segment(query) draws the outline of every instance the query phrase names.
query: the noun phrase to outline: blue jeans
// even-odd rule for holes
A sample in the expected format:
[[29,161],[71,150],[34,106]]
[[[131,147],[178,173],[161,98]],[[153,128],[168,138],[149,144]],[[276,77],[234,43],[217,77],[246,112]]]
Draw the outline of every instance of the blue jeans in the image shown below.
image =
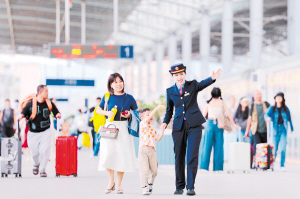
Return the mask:
[[[101,136],[100,138],[100,134],[101,133],[97,134],[96,130],[94,133],[95,133],[95,138],[94,142],[95,144],[93,149],[94,151],[94,156],[98,156],[100,146],[100,142]],[[99,139],[99,143],[98,141]]]
[[278,145],[280,146],[281,152],[281,167],[284,167],[285,161],[286,152],[287,138],[287,132],[284,126],[285,125],[279,125],[277,129],[277,132],[275,136],[274,134],[274,138],[275,152],[275,158],[277,157]]
[[223,170],[224,156],[224,145],[223,147],[224,142],[224,138],[223,134],[224,130],[223,129],[219,129],[217,125],[217,121],[211,120],[207,120],[207,124],[205,129],[205,133],[203,137],[203,144],[201,150],[201,158],[200,169],[210,170],[209,169],[210,158],[212,147],[214,147],[213,168],[214,171],[221,171]]
[[[250,143],[250,134],[249,137],[244,137],[245,133],[245,130],[241,130],[241,142]],[[240,130],[236,130],[237,142],[239,142],[239,134]]]

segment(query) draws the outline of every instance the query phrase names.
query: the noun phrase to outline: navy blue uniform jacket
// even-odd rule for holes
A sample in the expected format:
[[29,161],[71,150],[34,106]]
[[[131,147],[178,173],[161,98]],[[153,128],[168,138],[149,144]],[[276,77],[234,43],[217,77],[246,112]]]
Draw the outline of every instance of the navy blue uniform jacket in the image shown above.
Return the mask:
[[175,108],[175,112],[173,126],[173,131],[181,131],[183,123],[185,117],[189,128],[191,128],[199,126],[206,122],[206,121],[201,112],[198,105],[197,100],[198,91],[199,92],[209,86],[215,82],[215,80],[213,81],[211,77],[210,77],[200,82],[195,81],[197,80],[189,81],[185,82],[183,95],[180,95],[176,84],[173,86],[167,89],[167,105],[166,114],[163,123],[169,124],[173,114],[174,106]]

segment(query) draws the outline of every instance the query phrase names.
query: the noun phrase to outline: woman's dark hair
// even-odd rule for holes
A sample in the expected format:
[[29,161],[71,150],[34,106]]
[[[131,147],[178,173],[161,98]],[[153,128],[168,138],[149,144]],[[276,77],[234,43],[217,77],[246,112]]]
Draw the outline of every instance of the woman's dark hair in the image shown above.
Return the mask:
[[220,98],[222,101],[221,90],[221,89],[217,87],[214,87],[211,92],[211,96],[212,96],[210,100],[207,101],[208,104],[213,98]]
[[[249,113],[249,107],[247,106],[245,110],[246,111],[242,111],[242,107],[240,103],[239,103],[239,105],[235,114],[235,117],[233,118],[239,118],[237,117],[242,116],[242,117],[245,121],[248,117]],[[242,98],[243,100],[244,98],[243,96],[240,100],[241,103]]]
[[114,93],[114,91],[112,87],[111,88],[111,84],[115,81],[117,77],[119,77],[123,83],[123,87],[122,92],[124,92],[125,86],[125,84],[122,76],[118,73],[114,73],[110,75],[108,79],[108,82],[107,87],[110,94],[113,95]]
[[[286,103],[285,105],[285,100],[283,97],[283,102],[282,100],[281,106],[286,113],[288,113]],[[275,103],[273,107],[273,113],[274,113],[277,107],[277,104],[275,100]]]

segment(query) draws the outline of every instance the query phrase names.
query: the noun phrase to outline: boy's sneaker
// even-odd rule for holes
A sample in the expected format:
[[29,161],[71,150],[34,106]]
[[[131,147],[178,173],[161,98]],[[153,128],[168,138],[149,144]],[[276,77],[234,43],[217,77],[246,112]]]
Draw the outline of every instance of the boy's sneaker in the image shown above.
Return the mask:
[[149,191],[151,193],[152,193],[153,185],[152,183],[148,183]]
[[143,189],[143,195],[150,195],[151,193],[149,191],[149,187],[145,187],[141,189]]

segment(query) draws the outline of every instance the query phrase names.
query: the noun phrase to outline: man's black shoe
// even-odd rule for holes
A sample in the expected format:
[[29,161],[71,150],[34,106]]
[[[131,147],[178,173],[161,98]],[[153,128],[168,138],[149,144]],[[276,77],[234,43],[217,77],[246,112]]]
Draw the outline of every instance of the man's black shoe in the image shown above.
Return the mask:
[[195,189],[188,189],[187,191],[187,195],[193,196],[191,195],[196,195],[195,191],[193,190]]
[[175,190],[174,195],[179,195],[183,194],[184,190],[182,189],[176,189],[176,192]]

